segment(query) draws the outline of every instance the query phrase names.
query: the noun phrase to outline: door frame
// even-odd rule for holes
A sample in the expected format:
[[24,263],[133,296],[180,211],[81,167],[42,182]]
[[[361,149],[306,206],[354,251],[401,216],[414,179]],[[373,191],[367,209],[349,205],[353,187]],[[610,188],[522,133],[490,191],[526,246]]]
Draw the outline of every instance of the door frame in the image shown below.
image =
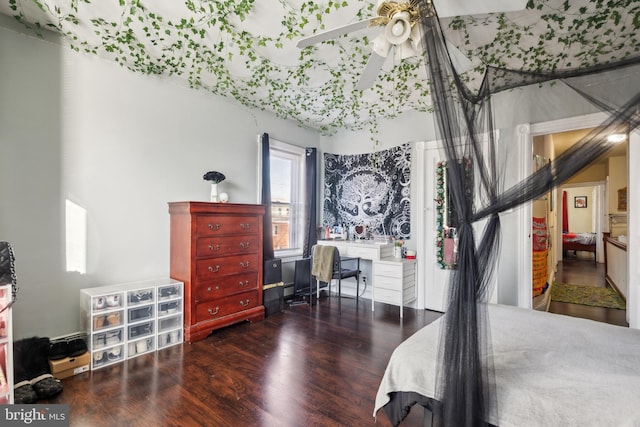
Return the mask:
[[[585,115],[532,124],[525,123],[516,126],[518,141],[522,154],[520,161],[520,180],[529,175],[532,171],[533,136],[537,136],[598,126],[609,116],[605,113],[594,113]],[[522,244],[518,259],[518,270],[523,280],[518,281],[518,306],[524,308],[532,308],[531,269],[532,265],[531,252],[531,202],[522,206],[518,211],[519,240]],[[628,213],[628,246],[627,255],[628,259],[636,259],[640,251],[640,233],[636,226],[640,221],[640,209],[633,210],[634,202],[640,201],[640,194],[631,188],[636,180],[640,178],[640,171],[633,169],[630,165],[637,165],[640,160],[640,150],[634,149],[633,144],[640,144],[640,131],[636,130],[630,132],[627,157],[628,167],[629,208]],[[627,281],[630,285],[627,303],[627,314],[630,328],[640,329],[640,264],[633,266],[627,262]]]

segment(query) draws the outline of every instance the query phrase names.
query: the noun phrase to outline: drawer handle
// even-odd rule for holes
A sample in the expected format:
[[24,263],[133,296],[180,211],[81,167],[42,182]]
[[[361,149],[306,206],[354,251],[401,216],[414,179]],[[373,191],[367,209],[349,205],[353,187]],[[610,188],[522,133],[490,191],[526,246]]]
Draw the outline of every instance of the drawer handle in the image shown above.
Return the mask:
[[243,229],[250,229],[251,224],[249,223],[241,223],[240,226]]
[[208,311],[211,316],[217,315],[219,312],[219,307],[216,307],[215,312],[210,308],[209,307]]
[[250,302],[250,299],[246,299],[245,301],[240,301],[240,305],[244,307],[248,306]]
[[249,286],[249,281],[247,280],[243,281],[245,282],[241,281],[240,280],[239,284],[242,288],[243,287]]
[[211,251],[216,250],[216,251],[220,250],[220,245],[218,244],[217,243],[214,247],[214,245],[211,244],[208,246]]
[[215,225],[211,223],[209,223],[208,226],[210,230],[219,230],[221,226],[219,223],[216,223]]
[[217,273],[220,269],[220,265],[216,265],[215,269],[211,266],[208,267],[208,270],[213,273]]
[[250,242],[240,242],[240,247],[244,249],[245,249],[249,248],[250,244]]
[[243,268],[248,268],[250,264],[250,263],[248,260],[246,263],[242,262],[240,262],[240,266]]
[[[210,285],[207,289],[208,292],[211,292],[212,291],[212,287]],[[219,290],[219,286],[217,284],[215,287],[216,290]]]

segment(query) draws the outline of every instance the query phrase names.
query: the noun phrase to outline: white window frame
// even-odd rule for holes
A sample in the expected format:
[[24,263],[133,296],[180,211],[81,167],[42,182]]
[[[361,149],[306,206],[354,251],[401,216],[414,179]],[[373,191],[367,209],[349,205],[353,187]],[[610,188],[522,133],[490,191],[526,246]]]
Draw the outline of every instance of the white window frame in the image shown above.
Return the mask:
[[[291,221],[289,225],[290,248],[286,249],[275,250],[274,254],[279,258],[294,257],[301,256],[303,252],[304,238],[305,190],[304,186],[305,168],[305,149],[285,142],[270,138],[269,142],[270,156],[276,153],[278,157],[286,158],[292,161],[290,207],[290,215]],[[261,183],[262,169],[261,160],[262,156],[261,149],[261,136],[258,134],[258,145],[259,149],[258,164],[258,201],[260,204],[261,198],[261,191],[262,187]]]

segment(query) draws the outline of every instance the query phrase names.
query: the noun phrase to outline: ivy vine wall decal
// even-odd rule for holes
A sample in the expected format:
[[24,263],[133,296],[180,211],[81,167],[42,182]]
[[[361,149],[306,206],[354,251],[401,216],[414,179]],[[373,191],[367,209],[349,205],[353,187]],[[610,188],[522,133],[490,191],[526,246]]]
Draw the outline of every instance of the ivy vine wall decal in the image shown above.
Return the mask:
[[[250,108],[273,111],[279,117],[296,121],[299,125],[330,134],[337,129],[369,130],[375,135],[378,120],[392,118],[407,110],[430,111],[429,88],[422,58],[389,61],[373,87],[361,92],[355,87],[369,55],[371,38],[366,32],[353,34],[300,50],[295,47],[297,40],[315,32],[374,16],[376,0],[192,0],[167,2],[134,0],[6,0],[0,3],[0,12],[11,16],[39,35],[48,29],[63,36],[65,43],[75,51],[108,58],[135,72],[179,78],[193,88],[232,98]],[[639,48],[640,6],[638,0],[529,0],[526,11],[503,14],[481,15],[442,19],[445,36],[471,60],[472,65],[465,77],[470,82],[477,80],[485,64],[513,69],[550,70],[596,64],[637,54]]]

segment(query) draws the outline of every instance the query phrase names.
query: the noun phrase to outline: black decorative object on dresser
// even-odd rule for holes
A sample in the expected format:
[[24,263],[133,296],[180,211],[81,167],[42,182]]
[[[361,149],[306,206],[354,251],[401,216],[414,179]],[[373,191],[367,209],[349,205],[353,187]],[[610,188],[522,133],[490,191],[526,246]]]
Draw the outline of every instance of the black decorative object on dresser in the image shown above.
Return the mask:
[[265,313],[262,290],[263,278],[263,247],[262,243],[264,207],[260,205],[232,204],[218,204],[203,202],[170,202],[169,206],[170,220],[170,277],[184,282],[184,337],[187,342],[197,341],[209,335],[213,330],[246,320],[255,321],[264,319]]

